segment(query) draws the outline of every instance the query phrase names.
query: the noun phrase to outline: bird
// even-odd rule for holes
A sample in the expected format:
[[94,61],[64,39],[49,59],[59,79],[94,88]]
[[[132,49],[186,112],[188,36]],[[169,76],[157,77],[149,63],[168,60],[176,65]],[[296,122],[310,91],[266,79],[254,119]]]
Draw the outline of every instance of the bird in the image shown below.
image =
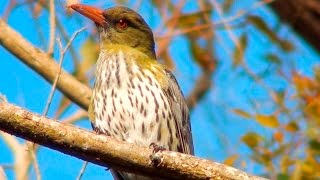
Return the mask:
[[[106,9],[105,10],[84,4],[74,4],[69,7],[94,22],[97,28],[100,50],[95,69],[95,80],[91,102],[89,108],[89,118],[95,132],[109,136],[121,141],[137,144],[143,146],[149,146],[152,144],[170,151],[175,151],[193,155],[194,151],[189,112],[185,99],[176,79],[170,70],[160,63],[157,59],[155,51],[155,43],[153,33],[151,29],[140,14],[129,8],[122,6],[117,6]],[[150,178],[130,173],[116,171],[111,169],[114,179],[153,179],[158,177]]]

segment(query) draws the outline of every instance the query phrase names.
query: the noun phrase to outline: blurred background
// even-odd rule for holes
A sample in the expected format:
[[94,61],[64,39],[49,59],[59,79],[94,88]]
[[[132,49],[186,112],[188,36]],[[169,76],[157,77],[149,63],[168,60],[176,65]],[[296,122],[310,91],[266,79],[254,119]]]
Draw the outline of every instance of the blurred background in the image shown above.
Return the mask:
[[[196,156],[233,166],[249,173],[274,179],[320,179],[320,63],[319,59],[320,45],[320,0],[298,0],[292,1],[270,0],[202,0],[198,1],[188,0],[116,0],[112,1],[100,0],[95,1],[83,0],[0,0],[0,17],[35,46],[41,49],[58,61],[60,53],[59,40],[64,48],[75,32],[84,27],[87,28],[74,38],[63,60],[63,68],[84,83],[92,87],[94,67],[98,55],[97,34],[93,23],[67,8],[72,3],[82,3],[98,7],[103,9],[117,5],[122,5],[132,8],[141,14],[153,30],[156,42],[157,56],[160,62],[168,66],[174,73],[184,93],[191,111],[191,120]],[[30,143],[0,131],[0,171],[1,177],[9,179],[79,179],[81,174],[83,179],[112,179],[106,168],[89,163],[84,172],[79,173],[85,163],[76,158],[37,145],[34,153],[30,152]],[[51,85],[0,45],[0,93],[6,97],[8,101],[38,114],[43,114],[51,89]],[[91,130],[86,112],[56,91],[47,116]]]

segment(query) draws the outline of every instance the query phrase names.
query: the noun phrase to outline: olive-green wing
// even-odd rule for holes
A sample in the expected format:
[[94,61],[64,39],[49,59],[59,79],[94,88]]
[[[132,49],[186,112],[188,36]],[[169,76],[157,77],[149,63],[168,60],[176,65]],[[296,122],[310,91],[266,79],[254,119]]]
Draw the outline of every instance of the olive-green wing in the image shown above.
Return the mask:
[[169,79],[168,86],[162,88],[165,95],[170,102],[173,113],[175,117],[174,119],[177,127],[181,149],[178,151],[180,152],[188,154],[194,154],[194,150],[192,136],[192,135],[189,112],[185,99],[181,90],[175,78],[172,73],[168,70],[166,70],[166,75]]

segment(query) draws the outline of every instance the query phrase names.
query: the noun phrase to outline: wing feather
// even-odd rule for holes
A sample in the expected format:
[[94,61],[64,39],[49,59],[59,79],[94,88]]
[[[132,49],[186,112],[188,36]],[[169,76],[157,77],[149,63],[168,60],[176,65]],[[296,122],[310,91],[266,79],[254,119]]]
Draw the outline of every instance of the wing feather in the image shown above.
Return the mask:
[[178,149],[179,151],[180,152],[188,154],[194,154],[194,150],[192,136],[192,135],[189,112],[185,99],[181,90],[177,82],[177,81],[173,75],[169,70],[165,70],[166,76],[168,77],[169,81],[168,86],[164,87],[163,88],[164,93],[169,102],[170,102],[174,117],[175,124],[178,132],[179,137],[179,141],[181,148],[182,149]]

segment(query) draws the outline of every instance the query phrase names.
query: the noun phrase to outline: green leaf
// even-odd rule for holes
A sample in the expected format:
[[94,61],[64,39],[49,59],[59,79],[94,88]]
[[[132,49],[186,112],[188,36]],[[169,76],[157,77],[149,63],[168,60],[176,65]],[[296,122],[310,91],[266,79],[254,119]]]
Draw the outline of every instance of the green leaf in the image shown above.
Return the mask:
[[224,2],[222,6],[223,10],[223,12],[225,12],[229,11],[233,4],[234,4],[234,0],[224,0]]
[[199,25],[199,23],[201,23],[205,22],[204,17],[206,16],[210,17],[212,10],[211,8],[208,8],[202,11],[198,11],[193,13],[187,13],[179,15],[179,17],[173,17],[166,22],[165,25],[169,27],[173,25],[173,24],[177,24],[179,28],[187,28],[192,26]]
[[293,132],[291,133],[298,131],[299,129],[299,127],[297,123],[295,122],[290,122],[286,125],[285,125],[284,129],[289,132]]
[[288,52],[289,52],[295,49],[292,43],[286,40],[283,40],[280,38],[278,36],[275,32],[275,31],[268,27],[268,26],[262,18],[258,16],[248,16],[247,19],[248,21],[263,33],[273,42],[279,46],[279,47]]
[[242,136],[241,140],[248,146],[253,149],[254,148],[258,146],[263,139],[260,135],[254,132],[249,132],[247,133],[243,136]]
[[241,117],[248,119],[252,117],[250,113],[249,115],[249,113],[244,111],[240,109],[233,109],[232,112]]
[[272,63],[276,64],[281,65],[282,61],[281,63],[281,59],[276,55],[274,54],[267,54],[265,57],[266,59]]
[[290,180],[290,176],[287,174],[278,174],[277,176],[277,180]]
[[244,56],[246,48],[247,48],[247,38],[246,34],[244,34],[240,37],[239,41],[238,46],[235,47],[233,54],[233,66],[235,67],[241,64],[243,61]]
[[309,142],[309,144],[310,148],[316,151],[320,152],[320,142],[316,139],[311,139]]

